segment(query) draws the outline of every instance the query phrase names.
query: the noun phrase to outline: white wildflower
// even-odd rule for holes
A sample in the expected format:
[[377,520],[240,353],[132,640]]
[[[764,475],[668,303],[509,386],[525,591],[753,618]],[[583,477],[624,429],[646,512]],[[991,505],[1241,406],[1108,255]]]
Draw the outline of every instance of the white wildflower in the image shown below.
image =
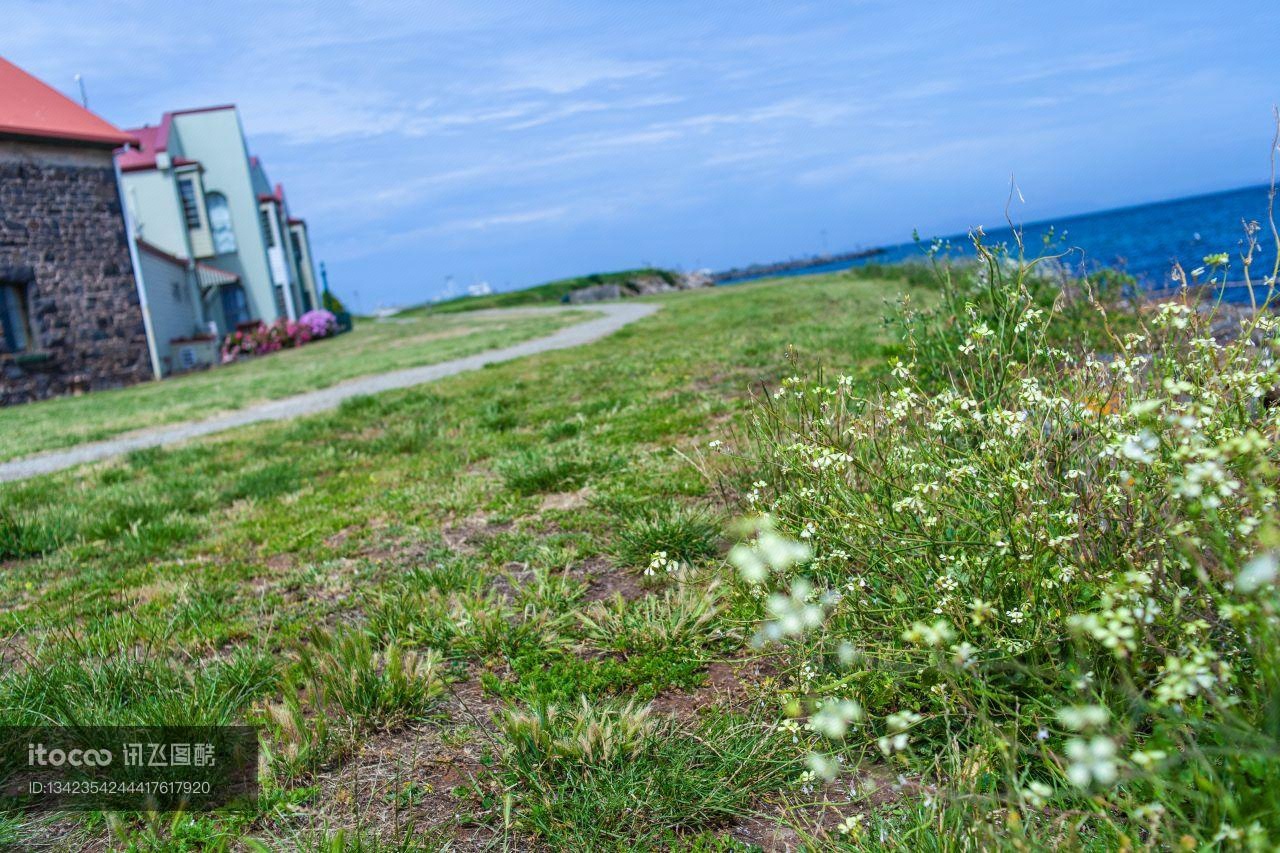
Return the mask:
[[1096,705],[1065,706],[1056,713],[1059,721],[1067,728],[1078,731],[1099,727],[1105,724],[1109,718],[1109,711],[1104,707]]
[[850,725],[861,720],[863,715],[862,707],[854,700],[830,700],[824,703],[810,720],[810,727],[817,733],[834,740],[843,738]]
[[1275,584],[1279,568],[1276,552],[1268,552],[1252,558],[1242,569],[1235,580],[1235,589],[1242,593],[1251,594],[1263,587]]
[[1102,786],[1110,786],[1116,779],[1118,775],[1115,758],[1116,748],[1112,740],[1103,736],[1096,736],[1087,741],[1077,738],[1066,743],[1066,754],[1070,762],[1066,772],[1068,778],[1076,787],[1087,788],[1095,782]]

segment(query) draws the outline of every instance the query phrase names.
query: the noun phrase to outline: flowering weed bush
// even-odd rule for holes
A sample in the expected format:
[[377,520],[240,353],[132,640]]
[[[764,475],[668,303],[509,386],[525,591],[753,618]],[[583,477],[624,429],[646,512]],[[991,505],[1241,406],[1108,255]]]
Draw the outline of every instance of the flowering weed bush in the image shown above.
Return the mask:
[[813,773],[830,776],[862,758],[892,762],[928,794],[912,831],[944,846],[1035,846],[1266,847],[1280,843],[1280,629],[1277,619],[1277,429],[1277,319],[1265,310],[1214,336],[1218,315],[1186,299],[1126,311],[1093,302],[1087,334],[1080,330],[1086,298],[1048,300],[1040,263],[985,246],[977,233],[977,265],[942,269],[942,297],[936,310],[902,312],[903,352],[874,393],[859,394],[849,377],[794,376],[758,405],[752,426],[757,532],[730,554],[740,573],[739,594],[761,617],[760,643],[778,643],[789,672],[783,701],[794,726],[803,719]]

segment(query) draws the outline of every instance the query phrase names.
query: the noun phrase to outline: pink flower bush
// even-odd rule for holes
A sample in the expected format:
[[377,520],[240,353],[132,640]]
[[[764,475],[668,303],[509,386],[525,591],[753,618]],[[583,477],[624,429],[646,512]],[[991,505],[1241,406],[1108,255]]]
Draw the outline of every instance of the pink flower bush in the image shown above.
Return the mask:
[[281,319],[269,325],[261,323],[251,329],[233,332],[225,338],[222,348],[222,363],[228,363],[245,356],[263,355],[304,345],[312,340],[329,336],[337,330],[337,321],[332,313],[322,309],[308,312],[296,321]]
[[313,338],[321,338],[333,334],[337,328],[337,321],[335,315],[326,309],[314,309],[305,313],[299,318],[298,323],[308,328]]

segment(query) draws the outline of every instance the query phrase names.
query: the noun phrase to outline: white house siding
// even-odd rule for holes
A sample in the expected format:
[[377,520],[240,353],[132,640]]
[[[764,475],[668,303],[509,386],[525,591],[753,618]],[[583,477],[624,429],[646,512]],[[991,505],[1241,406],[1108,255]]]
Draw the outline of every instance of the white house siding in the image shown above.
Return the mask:
[[[284,313],[276,308],[274,286],[258,218],[258,205],[250,171],[250,162],[237,112],[231,107],[172,113],[165,156],[157,159],[155,168],[124,172],[125,193],[141,238],[174,255],[208,261],[239,276],[243,285],[251,317],[271,322]],[[212,241],[208,222],[207,197],[214,192],[224,195],[236,247],[234,252],[221,252]],[[180,175],[193,178],[201,219],[200,227],[187,229],[179,199],[177,180]],[[169,165],[181,159],[198,162],[201,168]]]
[[258,217],[258,204],[253,185],[250,162],[238,113],[232,108],[174,114],[170,143],[170,152],[177,148],[179,154],[202,163],[204,193],[221,192],[226,198],[237,246],[236,253],[216,255],[212,260],[215,265],[240,275],[252,315],[270,322],[281,316],[274,299],[274,287]]
[[143,240],[174,255],[185,256],[189,254],[189,243],[172,171],[168,170],[145,170],[122,173],[123,193],[133,219],[136,235]]
[[322,307],[315,276],[307,230],[304,222],[296,220],[289,228],[293,244],[298,248],[298,264],[302,287],[305,295],[304,300],[312,308]]
[[201,330],[200,310],[197,301],[198,297],[191,284],[185,267],[174,260],[163,257],[141,246],[138,253],[140,270],[147,293],[153,328],[164,375],[171,373],[176,365],[171,340],[175,338],[186,338]]

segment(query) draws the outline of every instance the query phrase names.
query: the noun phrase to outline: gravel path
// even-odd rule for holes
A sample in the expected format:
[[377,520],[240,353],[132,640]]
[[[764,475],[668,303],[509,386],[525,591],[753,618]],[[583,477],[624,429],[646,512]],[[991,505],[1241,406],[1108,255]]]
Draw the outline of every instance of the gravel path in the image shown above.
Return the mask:
[[495,309],[483,312],[491,315],[534,311],[557,312],[568,310],[590,310],[604,315],[562,329],[548,336],[450,361],[352,379],[324,389],[255,405],[206,420],[146,429],[123,434],[114,438],[0,463],[0,482],[18,480],[120,455],[139,449],[171,444],[259,422],[285,420],[332,409],[351,397],[410,387],[486,366],[544,352],[575,347],[596,341],[632,322],[656,312],[660,306],[649,303],[622,302],[585,306],[581,309],[539,308]]

